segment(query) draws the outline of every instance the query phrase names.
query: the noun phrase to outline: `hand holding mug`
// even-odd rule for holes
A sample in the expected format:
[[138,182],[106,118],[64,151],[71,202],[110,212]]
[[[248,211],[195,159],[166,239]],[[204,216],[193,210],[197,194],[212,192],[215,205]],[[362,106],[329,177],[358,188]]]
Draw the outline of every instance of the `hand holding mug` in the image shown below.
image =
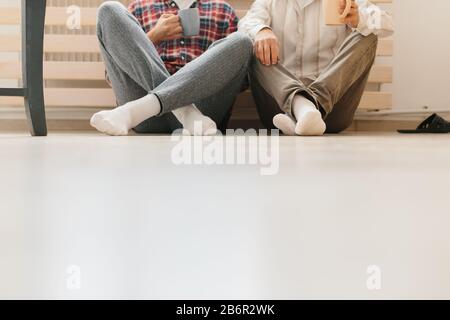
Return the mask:
[[154,44],[158,44],[163,41],[179,39],[183,36],[183,30],[181,25],[179,16],[171,14],[163,14],[159,19],[156,24],[147,34],[149,38]]
[[[353,28],[357,28],[359,24],[360,19],[359,10],[358,4],[353,0],[352,0],[350,9],[347,14],[343,20],[344,23]],[[347,5],[347,1],[345,0],[340,0],[340,5],[339,12],[341,15],[345,12]]]
[[347,24],[351,27],[356,28],[359,23],[359,11],[357,3],[353,0],[323,0],[323,5],[325,25],[334,26]]

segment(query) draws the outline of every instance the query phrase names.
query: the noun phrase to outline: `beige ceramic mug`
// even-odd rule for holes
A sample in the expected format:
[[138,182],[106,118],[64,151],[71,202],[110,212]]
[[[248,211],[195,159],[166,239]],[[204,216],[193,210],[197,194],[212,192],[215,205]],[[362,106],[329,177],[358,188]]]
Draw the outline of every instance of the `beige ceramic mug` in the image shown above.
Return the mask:
[[340,12],[340,0],[323,0],[323,8],[325,24],[330,25],[340,25],[344,24],[343,20],[350,12],[352,4],[352,0],[346,0],[346,7],[343,13],[341,15]]

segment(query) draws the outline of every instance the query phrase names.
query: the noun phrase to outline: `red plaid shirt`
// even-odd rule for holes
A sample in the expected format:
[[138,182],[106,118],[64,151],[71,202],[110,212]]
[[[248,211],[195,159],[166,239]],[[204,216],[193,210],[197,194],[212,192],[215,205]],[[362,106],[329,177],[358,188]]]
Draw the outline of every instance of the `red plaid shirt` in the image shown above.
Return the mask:
[[[232,7],[222,0],[198,0],[193,3],[191,7],[198,7],[200,15],[200,35],[192,37],[184,37],[176,40],[164,41],[157,45],[156,48],[166,66],[170,74],[174,74],[185,65],[205,52],[212,43],[223,38],[237,30],[238,19]],[[176,3],[172,0],[135,0],[129,6],[129,10],[137,19],[147,34],[156,24],[162,14],[177,14],[179,9]]]

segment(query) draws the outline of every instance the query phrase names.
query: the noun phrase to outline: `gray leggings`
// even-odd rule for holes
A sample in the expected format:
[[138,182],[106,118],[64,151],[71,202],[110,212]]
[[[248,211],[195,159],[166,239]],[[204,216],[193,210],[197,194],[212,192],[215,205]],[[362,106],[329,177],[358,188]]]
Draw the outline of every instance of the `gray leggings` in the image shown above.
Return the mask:
[[237,96],[242,89],[246,79],[253,49],[251,40],[247,35],[237,32],[212,44],[209,49],[198,58],[189,63],[172,76],[168,72],[155,47],[145,33],[137,20],[122,4],[112,1],[101,4],[98,13],[97,33],[105,66],[118,102],[121,105],[142,97],[150,93],[156,94],[161,103],[162,110],[159,116],[148,119],[134,129],[139,133],[170,133],[182,126],[170,111],[194,103],[202,113],[214,120],[220,129],[225,126],[231,114],[231,109]]

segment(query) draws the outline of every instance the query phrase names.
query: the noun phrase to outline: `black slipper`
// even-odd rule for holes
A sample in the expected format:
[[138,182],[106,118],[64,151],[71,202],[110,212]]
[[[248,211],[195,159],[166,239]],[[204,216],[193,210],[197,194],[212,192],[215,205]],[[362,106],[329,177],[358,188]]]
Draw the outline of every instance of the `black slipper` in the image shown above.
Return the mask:
[[420,133],[449,133],[450,131],[450,122],[447,121],[436,114],[433,114],[424,121],[414,130],[398,130],[399,133],[415,134]]

